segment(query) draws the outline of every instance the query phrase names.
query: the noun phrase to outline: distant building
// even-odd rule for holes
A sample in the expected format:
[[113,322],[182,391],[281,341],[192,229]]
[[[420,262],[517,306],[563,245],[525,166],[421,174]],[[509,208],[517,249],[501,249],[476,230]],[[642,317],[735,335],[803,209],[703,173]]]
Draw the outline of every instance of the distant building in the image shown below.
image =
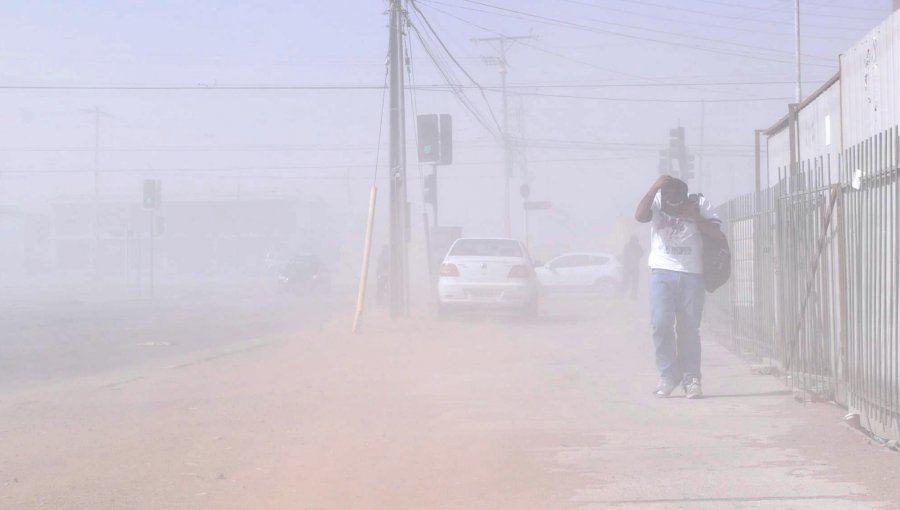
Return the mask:
[[136,202],[101,202],[98,216],[99,236],[93,235],[94,207],[92,202],[81,200],[61,200],[53,203],[52,240],[55,247],[55,266],[62,271],[93,272],[96,267],[101,277],[121,277],[147,269],[150,253],[151,224],[155,227],[153,249],[157,272],[184,276],[221,273],[250,273],[264,269],[273,260],[301,253],[311,253],[328,256],[337,249],[325,204],[281,198],[257,198],[223,199],[213,198],[165,200],[162,208],[154,214]]
[[0,283],[16,281],[32,277],[49,269],[50,227],[50,220],[45,216],[25,212],[14,209],[0,207]]

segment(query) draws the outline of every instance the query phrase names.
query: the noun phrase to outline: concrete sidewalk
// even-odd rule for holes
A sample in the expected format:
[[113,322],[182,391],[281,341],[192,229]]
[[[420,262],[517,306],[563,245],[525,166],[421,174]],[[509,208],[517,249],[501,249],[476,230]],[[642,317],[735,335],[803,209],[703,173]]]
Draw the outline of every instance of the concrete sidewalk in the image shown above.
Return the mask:
[[345,320],[320,331],[268,339],[255,349],[160,366],[148,366],[0,396],[0,508],[16,508],[402,509],[797,508],[900,508],[900,458],[840,425],[841,410],[824,404],[798,404],[776,378],[758,375],[715,343],[705,343],[705,400],[655,399],[651,394],[655,381],[645,310],[612,302],[555,305],[536,323],[465,317],[455,321],[369,319],[363,335],[349,336]]

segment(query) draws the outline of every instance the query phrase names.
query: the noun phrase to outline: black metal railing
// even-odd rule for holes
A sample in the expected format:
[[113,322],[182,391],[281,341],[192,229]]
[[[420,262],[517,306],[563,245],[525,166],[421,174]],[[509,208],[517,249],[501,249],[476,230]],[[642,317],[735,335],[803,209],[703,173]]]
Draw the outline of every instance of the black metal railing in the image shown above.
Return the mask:
[[825,400],[836,401],[859,415],[862,425],[881,437],[900,439],[900,298],[900,131],[896,126],[834,157],[824,156],[802,162],[797,168],[780,168],[777,186],[732,200],[718,208],[733,251],[733,269],[730,284],[711,297],[707,316],[725,345],[748,360],[777,367],[791,385]]

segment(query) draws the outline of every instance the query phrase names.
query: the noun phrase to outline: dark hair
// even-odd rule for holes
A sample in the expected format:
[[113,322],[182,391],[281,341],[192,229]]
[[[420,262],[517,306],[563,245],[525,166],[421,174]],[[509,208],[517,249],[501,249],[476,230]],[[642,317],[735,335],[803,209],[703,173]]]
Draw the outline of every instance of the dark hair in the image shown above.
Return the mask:
[[677,178],[672,178],[667,182],[663,188],[668,191],[675,193],[683,193],[686,195],[688,190],[688,186],[686,182]]
[[686,183],[679,179],[673,178],[666,183],[660,191],[661,198],[663,209],[671,214],[674,212],[672,208],[680,206],[688,197],[688,188]]

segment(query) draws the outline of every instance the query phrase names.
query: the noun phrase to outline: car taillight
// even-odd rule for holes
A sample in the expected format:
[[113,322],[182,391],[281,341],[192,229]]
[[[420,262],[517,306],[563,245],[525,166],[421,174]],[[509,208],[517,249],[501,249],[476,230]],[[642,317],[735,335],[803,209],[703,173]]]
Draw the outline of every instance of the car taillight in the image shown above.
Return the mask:
[[458,268],[455,264],[447,263],[443,263],[440,268],[440,273],[439,271],[440,276],[445,277],[456,277],[460,276]]
[[534,276],[534,272],[532,267],[525,265],[514,265],[510,270],[508,276],[510,278],[530,278]]

